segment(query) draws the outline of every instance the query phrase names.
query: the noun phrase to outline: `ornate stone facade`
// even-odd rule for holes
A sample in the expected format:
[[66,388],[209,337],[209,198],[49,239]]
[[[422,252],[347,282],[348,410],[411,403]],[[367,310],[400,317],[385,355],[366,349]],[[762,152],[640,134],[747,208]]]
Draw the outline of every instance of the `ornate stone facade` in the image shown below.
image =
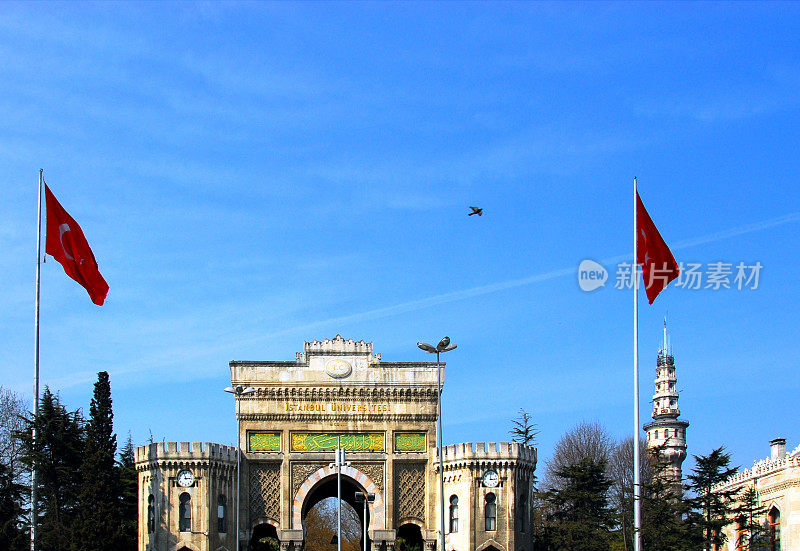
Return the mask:
[[[347,465],[341,468],[342,496],[362,516],[362,505],[355,506],[355,492],[374,494],[375,498],[368,508],[367,532],[371,547],[392,551],[398,532],[417,541],[427,551],[437,548],[439,519],[438,458],[436,453],[437,369],[445,370],[431,362],[382,362],[379,354],[372,353],[372,342],[346,340],[339,337],[306,343],[294,361],[230,361],[232,387],[255,390],[234,395],[240,428],[238,438],[242,453],[239,537],[243,551],[251,541],[271,535],[279,540],[282,550],[300,549],[303,544],[303,521],[308,510],[321,500],[336,495],[336,467],[331,465],[337,445],[345,450]],[[462,444],[448,447],[445,456],[446,494],[463,496],[463,531],[448,535],[448,551],[471,551],[492,546],[498,551],[531,550],[524,537],[515,533],[526,521],[519,522],[517,489],[529,492],[537,455],[534,448],[504,443],[489,449]],[[147,509],[151,477],[176,478],[180,465],[192,465],[186,449],[171,444],[137,448],[137,466],[140,471],[140,551],[181,551],[182,546],[195,551],[232,551],[235,547],[235,514],[236,448],[225,448],[225,459],[208,457],[209,474],[197,480],[198,488],[214,487],[191,501],[191,514],[198,519],[188,535],[175,520],[166,521],[148,532]],[[496,496],[496,526],[489,530],[479,528],[482,508],[486,494],[479,483],[486,469],[495,469],[500,476]],[[172,520],[187,509],[175,495],[174,484],[152,490],[155,499],[165,500],[158,514]],[[216,492],[224,485],[231,512],[228,533],[217,534]],[[166,464],[149,459],[172,449],[175,466],[165,472]]]
[[533,546],[532,517],[533,511],[529,501],[533,488],[533,477],[537,461],[537,449],[518,443],[489,443],[479,442],[450,445],[444,448],[445,529],[447,550],[464,551],[481,551],[493,548],[499,551],[530,551]]
[[[713,489],[719,491],[724,490],[752,488],[756,490],[759,505],[763,510],[758,521],[764,525],[767,541],[763,548],[770,551],[800,551],[800,445],[790,453],[786,454],[786,443],[782,437],[771,441],[771,452],[770,457],[755,462],[751,468],[737,473],[724,483]],[[738,523],[734,522],[725,529],[727,540],[723,551],[733,551],[740,548],[736,543],[743,534],[738,528]]]
[[[234,550],[235,544],[233,516],[235,499],[236,448],[212,443],[188,442],[158,442],[134,450],[139,483],[139,551],[170,551],[184,549],[203,551]],[[179,478],[180,473],[191,473],[191,478]]]

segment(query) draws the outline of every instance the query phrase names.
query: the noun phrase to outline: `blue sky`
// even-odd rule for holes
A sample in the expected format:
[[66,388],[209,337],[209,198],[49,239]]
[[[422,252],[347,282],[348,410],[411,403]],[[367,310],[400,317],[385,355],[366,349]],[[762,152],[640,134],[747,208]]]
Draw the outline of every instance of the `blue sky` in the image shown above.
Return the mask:
[[[640,299],[642,423],[647,421],[662,318],[668,315],[691,454],[705,454],[723,443],[742,466],[768,455],[768,439],[783,435],[789,448],[797,446],[798,347],[797,234],[800,223],[800,47],[800,5],[789,3],[9,3],[0,4],[0,177],[4,200],[0,205],[0,337],[2,384],[30,397],[32,385],[37,172],[41,167],[54,194],[83,227],[111,289],[106,305],[98,308],[52,259],[42,266],[41,381],[59,391],[70,408],[87,407],[97,370],[110,371],[118,431],[140,444],[148,439],[234,441],[235,421],[228,386],[230,360],[292,360],[305,341],[342,336],[371,341],[385,361],[428,361],[414,343],[449,335],[459,348],[448,355],[443,429],[446,442],[507,440],[510,421],[521,407],[531,412],[540,428],[540,458],[546,459],[563,432],[583,420],[602,422],[616,438],[632,432],[632,295],[613,288],[616,262],[632,255],[632,179],[637,175],[643,201],[679,262],[763,264],[757,290],[667,289],[652,306]],[[577,265],[589,257],[612,271],[606,287],[587,294],[577,287]],[[469,204],[484,207],[484,217],[467,217]]]

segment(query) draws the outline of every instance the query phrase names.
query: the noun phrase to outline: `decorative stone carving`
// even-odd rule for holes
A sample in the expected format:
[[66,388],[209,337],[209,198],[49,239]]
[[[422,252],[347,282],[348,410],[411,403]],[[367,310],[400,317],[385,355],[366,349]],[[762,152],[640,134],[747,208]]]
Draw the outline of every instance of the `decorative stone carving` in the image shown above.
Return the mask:
[[313,473],[327,465],[322,463],[292,463],[291,469],[292,473],[291,479],[292,481],[292,499],[296,495],[304,481]]
[[384,465],[381,463],[355,463],[353,466],[361,472],[368,476],[374,483],[377,488],[379,493],[384,494]]
[[403,519],[414,518],[425,522],[425,481],[426,463],[420,462],[412,463],[395,463],[395,476],[394,487],[396,520],[398,524]]
[[249,506],[251,522],[263,517],[275,520],[280,520],[280,463],[250,463],[250,479],[249,490],[250,501]]

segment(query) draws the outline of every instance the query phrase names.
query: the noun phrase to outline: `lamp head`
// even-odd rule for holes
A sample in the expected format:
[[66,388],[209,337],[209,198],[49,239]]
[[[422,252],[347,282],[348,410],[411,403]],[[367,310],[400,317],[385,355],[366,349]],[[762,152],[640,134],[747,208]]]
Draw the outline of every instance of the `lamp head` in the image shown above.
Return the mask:
[[418,342],[417,345],[421,350],[431,353],[436,353],[437,349],[431,345],[427,343],[423,342]]
[[445,352],[450,351],[456,348],[458,346],[455,344],[451,344],[449,336],[444,336],[438,344],[436,348],[437,352]]

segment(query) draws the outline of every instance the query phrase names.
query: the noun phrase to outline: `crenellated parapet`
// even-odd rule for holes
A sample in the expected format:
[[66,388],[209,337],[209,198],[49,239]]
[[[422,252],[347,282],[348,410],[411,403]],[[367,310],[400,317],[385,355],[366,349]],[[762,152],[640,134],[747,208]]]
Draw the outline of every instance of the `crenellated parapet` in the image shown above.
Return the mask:
[[726,486],[734,486],[755,479],[766,477],[777,473],[786,469],[800,469],[800,445],[793,451],[780,457],[772,458],[772,457],[754,461],[753,465],[750,469],[746,469],[739,471],[723,482],[713,487],[713,490],[718,490]]
[[194,467],[208,467],[214,465],[234,467],[236,463],[236,447],[207,442],[157,442],[144,446],[140,446],[135,449],[135,462],[137,471],[151,470],[156,467],[163,468]]
[[[483,442],[473,443],[469,442],[443,446],[444,464],[445,471],[466,468],[496,468],[500,469],[505,468],[521,467],[535,469],[537,461],[537,451],[535,447],[515,442]],[[435,447],[432,451],[432,461],[438,463],[438,451]]]
[[304,343],[304,352],[296,354],[297,362],[305,362],[311,356],[358,355],[362,355],[370,357],[370,363],[380,363],[380,354],[373,355],[373,342],[357,341],[350,339],[344,339],[339,333],[332,339],[316,340]]

